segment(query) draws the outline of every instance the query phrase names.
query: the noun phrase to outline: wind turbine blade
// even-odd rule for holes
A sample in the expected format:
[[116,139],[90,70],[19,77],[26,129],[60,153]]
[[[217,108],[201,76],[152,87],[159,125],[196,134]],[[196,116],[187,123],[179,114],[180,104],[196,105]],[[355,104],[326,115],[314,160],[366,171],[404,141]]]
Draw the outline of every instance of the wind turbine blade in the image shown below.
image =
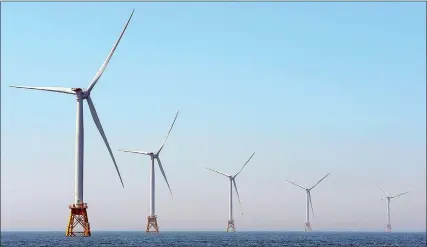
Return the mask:
[[390,197],[392,198],[396,198],[405,194],[409,193],[409,191],[407,192],[401,193],[395,196]]
[[90,96],[87,98],[87,102],[94,121],[96,126],[98,129],[104,141],[112,159],[121,182],[124,189],[124,186],[121,175],[112,152],[105,134],[101,124],[95,108]]
[[94,77],[88,87],[87,91],[91,92],[91,91],[95,85],[102,75],[108,64],[121,39],[124,34],[131,19],[133,15],[134,11],[135,10],[133,10],[127,22],[118,39],[111,50],[106,59],[99,70]]
[[170,192],[172,196],[173,196],[170,186],[166,177],[166,175],[162,166],[162,164],[159,158],[160,157],[155,158],[157,159],[159,167],[164,178],[166,182]]
[[383,190],[378,184],[377,187],[383,191],[386,196],[387,198],[388,196],[388,195],[385,190]]
[[126,150],[119,150],[117,151],[126,152],[140,154],[149,155],[149,152],[141,151]]
[[304,188],[304,187],[297,184],[291,181],[287,180],[286,181],[288,182],[303,189],[306,190],[306,188]]
[[179,110],[178,110],[171,126],[161,145],[158,151],[157,150],[157,154],[159,154],[163,148],[168,137],[173,127],[179,113]]
[[240,207],[242,212],[241,212],[243,216],[243,206],[242,206],[239,194],[237,187],[237,185],[235,181],[235,179],[233,179],[233,182],[236,193],[238,198]]
[[224,176],[229,177],[229,175],[225,173],[208,168],[204,168],[206,169],[217,173]]
[[313,186],[309,189],[312,189],[317,186],[320,182],[326,178],[330,173],[327,174],[321,179]]
[[309,202],[311,207],[313,218],[314,220],[314,212],[312,203],[311,194],[309,190],[308,192],[309,198]]
[[254,152],[242,167],[239,171],[240,172],[238,172],[233,176],[236,177],[239,173],[240,175],[240,173],[248,163],[254,155],[256,153]]
[[37,90],[46,91],[62,93],[69,94],[75,94],[75,93],[71,88],[59,87],[40,87],[22,86],[11,86],[9,87],[18,88],[28,89]]

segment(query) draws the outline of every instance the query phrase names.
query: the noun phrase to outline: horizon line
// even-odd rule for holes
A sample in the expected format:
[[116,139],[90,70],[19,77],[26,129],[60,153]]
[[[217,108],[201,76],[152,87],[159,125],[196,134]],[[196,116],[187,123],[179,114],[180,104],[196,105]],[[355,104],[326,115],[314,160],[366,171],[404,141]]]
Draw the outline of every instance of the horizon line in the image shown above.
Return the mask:
[[[372,233],[389,233],[391,232],[388,232],[377,230],[354,230],[346,229],[342,230],[336,229],[332,229],[330,230],[319,230],[313,231],[313,233],[320,232],[352,232],[352,233],[356,232],[363,233],[361,232]],[[63,232],[63,230],[55,229],[57,230],[48,230],[42,229],[38,230],[36,229],[1,229],[0,232]],[[130,229],[126,230],[102,229],[100,230],[90,230],[93,232],[144,232],[144,229]],[[304,232],[304,230],[239,230],[238,232]],[[161,232],[225,232],[222,230],[164,230]],[[427,230],[399,230],[390,233],[421,233],[427,233]]]

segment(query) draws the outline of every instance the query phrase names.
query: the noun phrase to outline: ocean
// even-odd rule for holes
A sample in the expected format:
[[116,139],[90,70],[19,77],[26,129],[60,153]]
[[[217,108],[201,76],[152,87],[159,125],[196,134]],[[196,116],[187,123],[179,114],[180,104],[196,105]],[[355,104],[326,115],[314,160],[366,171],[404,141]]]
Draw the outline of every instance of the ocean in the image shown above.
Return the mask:
[[346,232],[237,232],[233,233],[219,232],[163,232],[155,234],[147,234],[144,232],[101,232],[93,231],[91,237],[65,237],[63,232],[1,232],[1,246],[9,247],[28,246],[38,246],[48,247],[52,246],[65,247],[91,246],[95,247],[102,246],[115,246],[134,247],[138,246],[149,247],[153,246],[160,247],[160,246],[169,247],[173,246],[180,247],[205,247],[216,246],[220,247],[224,246],[237,247],[292,246],[317,246],[321,247],[325,246],[368,247],[426,247],[426,233],[396,233]]

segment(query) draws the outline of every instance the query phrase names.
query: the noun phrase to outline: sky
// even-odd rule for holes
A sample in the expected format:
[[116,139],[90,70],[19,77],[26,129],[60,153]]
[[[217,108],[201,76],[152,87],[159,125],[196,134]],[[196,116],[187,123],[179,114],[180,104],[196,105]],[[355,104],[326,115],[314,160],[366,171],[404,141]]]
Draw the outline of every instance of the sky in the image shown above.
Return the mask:
[[170,195],[158,168],[156,168],[156,211],[161,230],[225,230],[228,213],[228,178],[206,171],[207,167],[230,173],[236,173],[252,153],[257,152],[236,180],[244,210],[234,204],[236,230],[303,230],[305,219],[305,191],[286,182],[291,180],[304,186],[312,186],[327,173],[332,173],[311,192],[315,217],[311,223],[314,230],[351,230],[384,231],[386,223],[386,205],[379,185],[392,195],[408,191],[407,195],[391,200],[391,218],[393,231],[426,231],[426,24],[425,3],[308,3],[283,2],[279,3],[150,3],[138,2],[116,3],[1,3],[1,230],[64,230],[74,194],[75,100],[71,95],[9,88],[8,85],[87,87],[118,37],[133,8],[135,12],[126,32],[107,68],[91,95],[121,172],[125,188],[121,185],[108,152],[85,105],[85,151],[84,194],[92,230],[143,230],[149,213],[149,157],[118,152],[118,149],[157,150],[178,109],[180,114],[160,156],[174,196]]

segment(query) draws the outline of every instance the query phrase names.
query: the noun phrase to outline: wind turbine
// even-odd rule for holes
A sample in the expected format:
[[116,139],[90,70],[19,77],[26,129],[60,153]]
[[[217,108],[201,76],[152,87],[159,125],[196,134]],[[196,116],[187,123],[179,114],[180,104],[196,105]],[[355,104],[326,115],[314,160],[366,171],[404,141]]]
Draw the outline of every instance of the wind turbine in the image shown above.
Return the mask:
[[330,173],[328,173],[313,186],[310,188],[306,188],[291,181],[287,180],[286,181],[305,190],[307,194],[306,203],[306,216],[305,231],[312,231],[311,224],[310,226],[309,209],[311,205],[312,214],[314,219],[314,214],[311,197],[311,190],[316,187],[319,183],[327,177]]
[[233,216],[233,198],[232,194],[233,184],[239,201],[240,206],[242,209],[242,206],[235,179],[241,172],[251,159],[254,156],[255,152],[254,152],[242,167],[236,174],[232,176],[222,172],[208,168],[204,168],[206,169],[217,173],[224,176],[228,177],[229,181],[229,215],[227,227],[226,232],[231,232],[229,231],[236,232],[235,228]]
[[[75,203],[69,206],[71,210],[68,225],[66,231],[66,236],[76,236],[76,233],[81,233],[82,236],[91,236],[90,226],[87,213],[87,203],[84,203],[83,196],[83,175],[84,153],[84,134],[83,111],[83,101],[86,100],[88,104],[91,114],[96,126],[98,129],[110,154],[123,187],[124,187],[122,179],[114,157],[96,111],[92,100],[90,96],[91,92],[96,84],[99,80],[106,68],[124,33],[135,11],[133,10],[117,41],[116,42],[99,70],[86,89],[82,88],[49,87],[17,86],[12,86],[10,87],[45,91],[61,93],[75,95],[77,102],[76,129],[75,163]],[[77,225],[81,225],[83,228],[83,232],[75,232],[74,229]]]
[[405,194],[409,193],[409,191],[402,193],[399,194],[394,196],[389,196],[386,192],[386,191],[381,188],[381,187],[377,185],[382,191],[386,196],[387,202],[387,221],[386,232],[391,232],[392,228],[391,229],[390,212],[390,203],[391,199],[399,197]]
[[[147,221],[146,232],[154,232],[159,233],[159,228],[157,222],[157,216],[155,213],[155,169],[154,171],[155,164],[155,160],[157,160],[158,165],[167,185],[172,196],[172,192],[170,187],[165,173],[161,162],[159,156],[171,131],[178,116],[179,112],[177,110],[174,120],[160,147],[156,152],[135,151],[129,150],[119,150],[119,151],[145,155],[150,156],[151,160],[150,186],[150,214],[147,218],[148,222]],[[150,230],[153,229],[153,231]]]

